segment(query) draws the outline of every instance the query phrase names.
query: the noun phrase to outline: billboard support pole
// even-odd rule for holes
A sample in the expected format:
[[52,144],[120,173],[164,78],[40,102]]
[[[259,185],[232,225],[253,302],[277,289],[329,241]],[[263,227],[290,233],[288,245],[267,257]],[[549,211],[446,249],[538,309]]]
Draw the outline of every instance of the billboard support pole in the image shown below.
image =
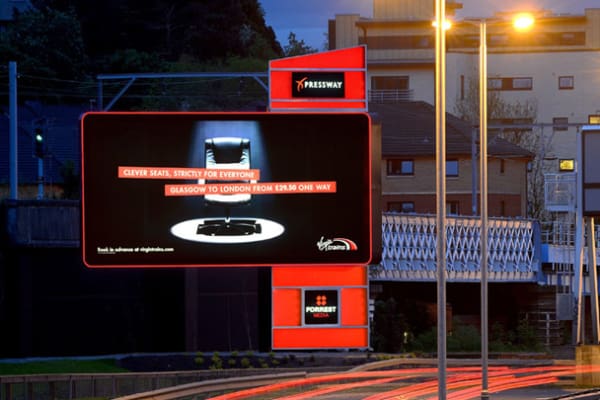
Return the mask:
[[598,282],[596,249],[595,238],[595,228],[594,217],[589,217],[587,223],[588,268],[590,280],[590,296],[592,319],[592,326],[593,344],[600,344],[599,338],[600,326],[600,319],[599,310],[600,312],[598,297]]
[[18,124],[17,120],[18,116],[17,101],[17,62],[12,61],[8,64],[9,70],[9,148],[10,188],[10,199],[14,200],[18,200]]

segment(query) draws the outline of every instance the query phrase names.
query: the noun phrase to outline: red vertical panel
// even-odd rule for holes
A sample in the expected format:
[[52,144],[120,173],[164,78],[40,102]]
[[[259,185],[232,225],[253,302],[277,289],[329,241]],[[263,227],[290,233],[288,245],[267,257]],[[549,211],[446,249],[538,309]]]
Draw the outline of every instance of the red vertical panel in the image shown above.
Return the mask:
[[282,326],[301,326],[301,289],[273,289],[273,327]]
[[348,326],[367,325],[368,321],[367,314],[368,301],[367,296],[367,290],[364,288],[341,288],[341,326]]

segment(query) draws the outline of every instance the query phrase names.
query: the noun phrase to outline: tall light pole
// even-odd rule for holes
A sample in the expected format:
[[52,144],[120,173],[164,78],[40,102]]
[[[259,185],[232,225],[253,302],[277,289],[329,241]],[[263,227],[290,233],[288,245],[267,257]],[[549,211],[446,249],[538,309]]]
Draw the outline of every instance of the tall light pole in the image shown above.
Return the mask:
[[[488,116],[487,103],[487,23],[483,18],[479,23],[479,86],[480,150],[480,223],[481,227],[480,240],[481,299],[481,345],[482,379],[481,400],[489,400],[488,375],[488,334],[489,330],[488,311],[488,201],[487,138],[488,134],[487,123]],[[533,25],[534,19],[529,13],[522,13],[515,16],[512,23],[516,30],[527,30]]]
[[435,94],[436,120],[436,205],[437,209],[436,218],[436,250],[437,272],[437,330],[438,382],[438,400],[446,400],[447,391],[446,384],[446,274],[446,186],[445,178],[446,172],[446,145],[445,141],[446,121],[445,115],[446,111],[446,92],[445,83],[446,75],[445,14],[445,0],[435,0],[435,13],[436,17],[435,24],[436,31],[435,50],[435,83],[436,87]]
[[482,370],[482,380],[481,399],[485,400],[489,398],[488,384],[488,256],[488,204],[487,199],[488,195],[487,146],[487,25],[485,20],[481,20],[479,25],[480,29],[479,68],[480,143],[480,214],[481,224],[480,243],[481,299],[480,303],[481,309],[481,348]]

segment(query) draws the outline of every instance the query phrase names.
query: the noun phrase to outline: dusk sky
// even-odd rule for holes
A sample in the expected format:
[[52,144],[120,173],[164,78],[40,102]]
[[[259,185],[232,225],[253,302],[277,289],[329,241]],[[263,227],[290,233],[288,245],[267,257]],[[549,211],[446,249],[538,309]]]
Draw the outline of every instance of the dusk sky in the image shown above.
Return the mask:
[[[266,23],[273,27],[282,46],[287,45],[289,32],[295,32],[297,39],[304,41],[310,46],[322,51],[326,41],[327,21],[339,14],[357,13],[365,17],[372,17],[372,0],[259,0],[265,12]],[[488,17],[499,11],[508,11],[528,9],[546,9],[558,13],[583,14],[585,8],[600,7],[600,0],[461,0],[457,0],[463,4],[463,9],[458,12],[458,18],[471,17]]]

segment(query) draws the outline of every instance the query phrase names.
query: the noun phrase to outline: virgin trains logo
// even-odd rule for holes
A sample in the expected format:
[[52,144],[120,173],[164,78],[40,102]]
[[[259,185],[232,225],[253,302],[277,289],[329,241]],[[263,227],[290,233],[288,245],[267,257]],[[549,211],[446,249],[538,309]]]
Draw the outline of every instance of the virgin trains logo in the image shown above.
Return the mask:
[[344,238],[340,238],[326,239],[322,236],[316,244],[319,251],[356,251],[357,247],[356,243],[349,239]]

